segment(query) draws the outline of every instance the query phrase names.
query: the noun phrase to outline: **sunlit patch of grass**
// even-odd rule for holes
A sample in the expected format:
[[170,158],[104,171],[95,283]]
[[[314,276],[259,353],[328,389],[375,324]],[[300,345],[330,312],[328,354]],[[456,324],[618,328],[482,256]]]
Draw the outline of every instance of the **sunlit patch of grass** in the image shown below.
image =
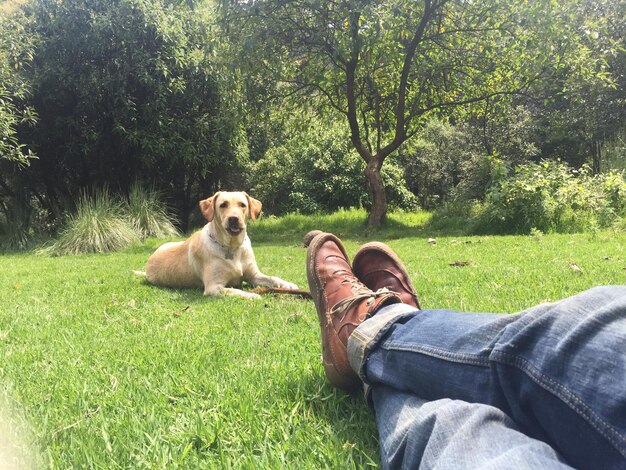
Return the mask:
[[[133,276],[161,240],[151,239],[120,252],[52,258],[23,253],[0,255],[0,383],[10,383],[11,400],[20,407],[32,428],[40,453],[51,460],[50,468],[366,468],[380,465],[374,417],[360,396],[352,397],[332,388],[324,377],[318,320],[312,301],[288,296],[265,295],[261,301],[204,297],[200,289],[185,290],[156,288]],[[327,219],[293,216],[284,226],[281,220],[262,219],[251,237],[260,270],[307,287],[305,267],[306,250],[298,244],[310,227],[339,232],[351,257],[363,242],[374,237],[387,242],[404,261],[424,307],[512,313],[544,301],[557,300],[599,284],[623,284],[626,280],[626,232],[598,231],[592,234],[550,234],[530,236],[431,236],[419,215],[392,217],[392,227],[364,235],[365,212],[344,212]]]

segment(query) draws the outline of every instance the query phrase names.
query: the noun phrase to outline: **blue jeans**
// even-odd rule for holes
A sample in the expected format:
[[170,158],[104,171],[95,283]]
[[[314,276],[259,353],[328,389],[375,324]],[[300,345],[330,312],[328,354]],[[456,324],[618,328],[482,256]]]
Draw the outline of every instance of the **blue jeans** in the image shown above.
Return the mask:
[[626,469],[626,286],[607,286],[594,288],[556,303],[544,304],[513,315],[414,309],[402,303],[384,307],[354,330],[348,344],[350,363],[366,384],[366,396],[375,413],[380,437],[383,468],[513,468],[544,469],[561,468]]

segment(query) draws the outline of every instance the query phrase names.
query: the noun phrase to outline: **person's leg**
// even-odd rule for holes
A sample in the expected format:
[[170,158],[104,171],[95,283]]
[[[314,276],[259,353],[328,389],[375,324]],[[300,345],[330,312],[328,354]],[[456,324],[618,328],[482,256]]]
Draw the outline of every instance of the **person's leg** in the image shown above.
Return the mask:
[[[516,315],[476,314],[436,310],[417,310],[401,304],[385,307],[359,326],[349,338],[348,346],[351,365],[374,390],[382,386],[429,401],[445,398],[495,406],[511,417],[522,432],[550,444],[573,465],[582,468],[626,468],[626,285],[593,289],[556,303],[541,305]],[[386,422],[390,407],[376,408],[376,391],[373,395],[376,415]],[[381,433],[381,443],[386,441]]]
[[[515,425],[502,412],[492,407],[475,404],[471,405],[452,401],[439,401],[428,404],[413,394],[404,394],[387,387],[377,386],[372,394],[377,403],[376,416],[380,433],[384,467],[389,468],[393,466],[416,467],[421,464],[449,469],[458,461],[456,468],[486,467],[499,468],[513,465],[519,468],[557,468],[560,464],[558,455],[546,445],[531,439],[515,430]],[[360,267],[366,267],[368,260],[376,259],[377,270],[374,276],[366,276],[367,286],[356,278],[350,267],[345,250],[337,238],[329,234],[319,232],[305,236],[305,243],[310,243],[307,253],[307,276],[320,321],[324,369],[330,382],[345,389],[353,390],[359,382],[355,372],[348,362],[346,344],[355,328],[371,315],[380,316],[380,306],[393,301],[396,306],[383,315],[383,319],[405,313],[412,313],[418,305],[417,298],[405,268],[395,256],[389,256],[389,251],[373,245],[358,254]],[[400,299],[407,301],[412,305],[397,303]],[[390,295],[389,290],[394,290],[396,295]],[[459,429],[461,421],[466,424]]]
[[517,470],[552,469],[570,468],[556,452],[544,442],[530,438],[519,431],[513,421],[502,411],[492,406],[447,399],[426,401],[410,393],[404,393],[383,385],[375,385],[370,392],[379,431],[383,468],[390,469],[438,468],[448,470],[494,469],[513,468]]

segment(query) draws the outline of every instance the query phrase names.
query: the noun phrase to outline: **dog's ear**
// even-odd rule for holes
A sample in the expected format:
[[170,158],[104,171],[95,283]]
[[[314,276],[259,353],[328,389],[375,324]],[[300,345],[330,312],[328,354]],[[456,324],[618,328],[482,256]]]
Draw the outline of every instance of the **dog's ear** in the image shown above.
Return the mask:
[[212,197],[206,199],[199,202],[200,211],[208,222],[210,222],[213,220],[215,212],[215,202],[220,192],[216,192]]
[[258,200],[254,198],[253,198],[246,193],[244,193],[246,197],[248,200],[249,207],[250,217],[251,220],[255,220],[260,214],[262,207],[262,203]]

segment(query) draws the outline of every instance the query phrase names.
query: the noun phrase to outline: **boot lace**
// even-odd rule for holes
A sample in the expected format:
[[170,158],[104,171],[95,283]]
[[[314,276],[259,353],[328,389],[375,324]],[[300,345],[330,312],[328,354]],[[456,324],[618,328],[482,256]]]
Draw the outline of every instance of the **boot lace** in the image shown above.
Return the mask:
[[381,288],[374,292],[369,289],[357,280],[353,278],[346,278],[342,283],[350,282],[353,286],[352,288],[354,295],[345,298],[336,303],[330,310],[329,322],[333,316],[343,316],[351,309],[364,300],[369,299],[367,312],[368,316],[373,312],[370,311],[373,304],[372,300],[381,296],[388,296],[395,293],[387,288]]

